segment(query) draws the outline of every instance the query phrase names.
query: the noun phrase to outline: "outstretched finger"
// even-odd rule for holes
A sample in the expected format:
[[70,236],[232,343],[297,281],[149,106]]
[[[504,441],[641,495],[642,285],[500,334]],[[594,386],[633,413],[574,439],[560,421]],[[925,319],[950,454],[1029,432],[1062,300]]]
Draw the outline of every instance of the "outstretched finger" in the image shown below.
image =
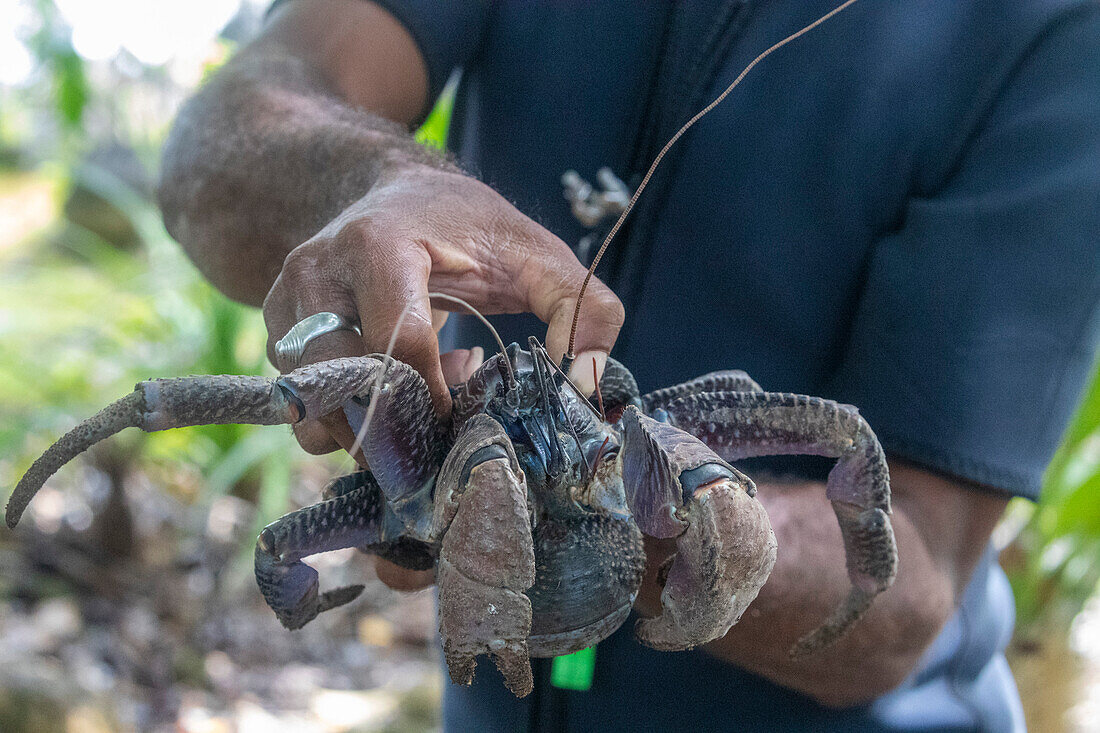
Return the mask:
[[437,416],[444,416],[450,413],[450,395],[440,362],[439,347],[427,287],[430,264],[430,258],[420,263],[413,256],[403,261],[391,263],[390,267],[377,267],[370,286],[357,288],[357,305],[362,321],[362,340],[367,351],[382,353],[393,343],[392,356],[414,368],[426,381]]
[[[587,395],[594,391],[596,381],[602,374],[607,358],[623,324],[625,313],[621,302],[607,286],[593,277],[589,282],[576,317],[576,327],[572,353],[576,357],[569,377]],[[546,340],[548,350],[554,360],[560,360],[569,348],[577,302],[586,271],[575,259],[574,265],[556,279],[543,279],[535,285],[531,293],[531,303],[535,314],[548,323]],[[593,377],[593,363],[596,373]]]

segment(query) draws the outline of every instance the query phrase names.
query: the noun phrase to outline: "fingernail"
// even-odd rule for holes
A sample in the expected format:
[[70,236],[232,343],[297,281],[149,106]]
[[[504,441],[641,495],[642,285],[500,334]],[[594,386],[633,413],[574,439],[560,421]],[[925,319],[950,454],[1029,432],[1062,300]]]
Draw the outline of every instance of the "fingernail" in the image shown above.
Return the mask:
[[[595,390],[596,382],[603,374],[608,354],[598,351],[587,351],[578,355],[569,372],[569,378],[585,396],[590,396]],[[593,362],[595,362],[595,376],[593,372]]]

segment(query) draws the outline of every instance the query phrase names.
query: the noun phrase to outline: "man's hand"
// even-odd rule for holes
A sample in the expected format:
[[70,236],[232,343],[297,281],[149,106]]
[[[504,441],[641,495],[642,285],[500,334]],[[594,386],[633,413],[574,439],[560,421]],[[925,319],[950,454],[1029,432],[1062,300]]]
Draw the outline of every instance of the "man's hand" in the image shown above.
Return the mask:
[[[346,356],[385,351],[402,310],[408,307],[394,348],[394,356],[416,368],[426,379],[440,416],[449,412],[449,398],[434,328],[446,317],[432,308],[455,309],[447,302],[428,303],[429,290],[461,297],[486,314],[532,312],[548,324],[547,345],[556,358],[564,353],[577,295],[586,270],[562,241],[524,215],[486,185],[455,171],[415,164],[388,169],[367,194],[346,209],[316,235],[289,253],[263,307],[269,334],[269,353],[274,363],[274,343],[302,318],[321,311],[333,311],[361,324],[362,338],[349,331],[330,333],[309,343],[301,364]],[[577,338],[578,364],[590,365],[594,354],[601,364],[613,345],[623,320],[623,307],[607,287],[593,280],[583,303]],[[306,422],[295,427],[301,444],[310,452],[325,452],[352,444],[354,437],[341,415],[334,414],[321,425]],[[591,368],[576,375],[582,382],[592,383]],[[275,363],[284,372],[298,365]]]
[[[166,147],[159,196],[167,225],[206,276],[230,297],[264,307],[271,345],[303,317],[328,310],[362,323],[362,340],[343,330],[311,341],[301,363],[385,350],[401,310],[410,305],[393,354],[424,375],[441,416],[450,408],[426,293],[432,290],[462,297],[486,313],[533,312],[549,324],[547,346],[558,355],[565,349],[573,306],[585,271],[567,246],[480,182],[462,174],[440,156],[416,144],[406,130],[428,106],[426,65],[408,31],[382,8],[361,0],[295,0],[280,7],[262,35],[233,59],[181,112]],[[594,280],[585,297],[576,350],[597,352],[600,364],[615,340],[624,315],[620,303],[606,287]],[[320,452],[351,445],[350,431],[341,415],[330,416],[324,423],[299,426],[297,433],[306,450]],[[581,383],[592,383],[591,367],[577,375]],[[285,371],[299,365],[276,364]]]

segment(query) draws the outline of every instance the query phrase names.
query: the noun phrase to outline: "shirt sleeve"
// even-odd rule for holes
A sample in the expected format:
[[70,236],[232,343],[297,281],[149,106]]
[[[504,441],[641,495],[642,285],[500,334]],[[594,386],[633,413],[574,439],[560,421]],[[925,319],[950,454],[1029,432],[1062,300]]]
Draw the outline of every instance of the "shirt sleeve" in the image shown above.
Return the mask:
[[[362,0],[373,2],[386,10],[398,20],[409,32],[424,58],[427,66],[429,86],[429,98],[434,104],[454,69],[465,65],[475,54],[480,44],[489,11],[489,0]],[[267,11],[268,18],[276,8],[292,0],[274,0]]]
[[1100,337],[1100,6],[1090,4],[1049,24],[1017,63],[963,151],[953,174],[935,194],[911,198],[901,228],[880,240],[873,251],[849,344],[830,393],[859,406],[889,453],[1012,494],[1037,498],[1042,476],[1092,370]]

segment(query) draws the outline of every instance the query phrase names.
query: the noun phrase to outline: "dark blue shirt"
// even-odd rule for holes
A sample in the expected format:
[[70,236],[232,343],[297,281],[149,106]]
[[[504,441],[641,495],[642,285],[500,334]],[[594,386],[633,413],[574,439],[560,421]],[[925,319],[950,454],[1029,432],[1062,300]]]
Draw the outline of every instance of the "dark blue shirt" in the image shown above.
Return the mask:
[[[1084,0],[865,0],[764,61],[732,95],[673,149],[598,273],[624,301],[628,318],[615,352],[648,390],[719,368],[745,368],[765,389],[815,394],[858,405],[890,454],[1012,494],[1037,497],[1041,477],[1094,360],[1100,316],[1100,5]],[[839,0],[747,0],[664,3],[621,0],[501,0],[491,3],[384,0],[385,5],[408,27],[427,61],[433,98],[456,68],[463,68],[450,141],[465,166],[570,244],[591,233],[573,218],[558,179],[569,168],[594,181],[596,169],[607,165],[633,187],[661,144],[762,50],[831,9]],[[544,661],[531,699],[511,699],[486,664],[471,689],[447,687],[445,713],[449,730],[610,730],[1008,730],[1023,723],[1001,650],[1012,627],[1011,595],[992,555],[976,571],[961,608],[907,684],[871,707],[837,713],[698,652],[661,655],[632,641],[628,626],[598,647],[596,683],[591,693],[568,693],[548,687]],[[531,318],[500,318],[507,341],[544,332]],[[461,323],[452,336],[463,345],[482,341],[482,333]],[[814,474],[816,464],[782,464]]]

